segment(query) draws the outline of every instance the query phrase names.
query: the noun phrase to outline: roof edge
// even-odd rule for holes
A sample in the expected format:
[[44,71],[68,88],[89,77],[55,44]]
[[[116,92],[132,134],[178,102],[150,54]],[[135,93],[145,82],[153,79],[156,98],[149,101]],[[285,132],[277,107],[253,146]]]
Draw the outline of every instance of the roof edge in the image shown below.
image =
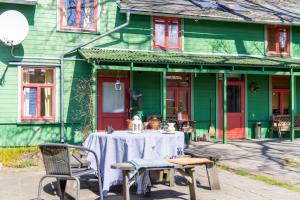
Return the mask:
[[119,9],[120,7],[120,12],[123,13],[130,11],[131,14],[145,15],[150,16],[160,16],[175,17],[187,19],[204,20],[216,21],[229,22],[249,23],[250,24],[268,24],[281,25],[296,26],[300,26],[300,22],[298,23],[290,23],[284,22],[280,23],[275,21],[254,21],[240,20],[236,20],[229,18],[214,17],[210,16],[205,17],[199,16],[172,14],[156,12],[148,12],[139,10],[129,9],[122,9],[119,3],[118,4]]

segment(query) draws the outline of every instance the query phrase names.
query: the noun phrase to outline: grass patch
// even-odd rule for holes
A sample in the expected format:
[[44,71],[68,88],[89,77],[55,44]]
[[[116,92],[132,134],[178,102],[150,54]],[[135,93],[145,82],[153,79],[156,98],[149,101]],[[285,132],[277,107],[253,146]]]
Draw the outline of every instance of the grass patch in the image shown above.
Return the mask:
[[22,161],[20,162],[15,164],[14,167],[19,168],[25,168],[29,167],[38,166],[38,162],[34,160],[24,160],[26,161]]
[[39,151],[38,147],[17,147],[15,148],[0,148],[0,161],[4,166],[9,167],[17,167],[19,168],[24,167],[37,166],[38,162],[38,157]]
[[284,182],[272,178],[266,177],[268,176],[258,175],[254,174],[246,170],[242,169],[234,169],[224,165],[218,164],[218,166],[219,168],[236,174],[239,175],[248,177],[254,180],[260,181],[268,184],[284,188],[290,190],[298,192],[300,192],[300,188],[294,186]]
[[284,158],[283,164],[287,166],[292,167],[300,168],[300,162],[298,160],[291,158],[286,158],[285,160]]

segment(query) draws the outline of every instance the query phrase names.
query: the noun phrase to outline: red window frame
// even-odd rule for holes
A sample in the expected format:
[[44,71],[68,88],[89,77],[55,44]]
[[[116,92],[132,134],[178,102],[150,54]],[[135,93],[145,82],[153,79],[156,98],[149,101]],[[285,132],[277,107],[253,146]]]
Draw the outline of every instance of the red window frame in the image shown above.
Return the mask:
[[[270,33],[268,32],[272,29],[276,31],[276,40],[275,47],[276,45],[276,50],[274,51],[269,50],[270,39],[269,38],[269,34],[267,34],[267,38],[268,44],[267,51],[269,55],[278,56],[285,56],[282,54],[286,54],[286,56],[290,56],[290,27],[286,26],[278,26],[271,25],[267,26],[267,32]],[[287,33],[286,47],[286,51],[282,52],[280,51],[279,36],[279,31],[283,29],[285,29]]]
[[[153,20],[153,48],[166,49],[180,50],[182,46],[182,43],[181,38],[182,36],[181,31],[182,33],[181,21],[179,18],[163,17],[154,17]],[[178,24],[178,46],[170,46],[169,43],[169,37],[168,26],[173,23],[173,24],[176,23]],[[163,45],[157,45],[155,41],[157,35],[156,34],[156,25],[157,21],[161,21],[163,20],[164,22],[164,30],[165,30],[163,38],[164,36],[165,38],[165,44]]]
[[[54,120],[56,115],[55,102],[55,93],[56,95],[55,86],[55,77],[56,77],[54,68],[38,67],[22,67],[21,72],[21,119],[22,121],[27,120]],[[49,69],[53,71],[53,81],[51,84],[47,83],[42,84],[40,83],[25,83],[24,85],[23,78],[23,73],[25,69]],[[34,117],[24,116],[24,88],[37,88],[36,103],[36,116]],[[40,100],[41,88],[52,88],[52,115],[47,117],[41,117],[40,114]]]
[[70,30],[85,31],[89,31],[96,32],[97,30],[97,6],[98,2],[97,0],[93,0],[94,2],[94,27],[90,28],[80,27],[80,13],[81,9],[80,2],[81,4],[80,0],[76,0],[76,26],[64,26],[63,23],[63,14],[64,0],[60,0],[60,30]]

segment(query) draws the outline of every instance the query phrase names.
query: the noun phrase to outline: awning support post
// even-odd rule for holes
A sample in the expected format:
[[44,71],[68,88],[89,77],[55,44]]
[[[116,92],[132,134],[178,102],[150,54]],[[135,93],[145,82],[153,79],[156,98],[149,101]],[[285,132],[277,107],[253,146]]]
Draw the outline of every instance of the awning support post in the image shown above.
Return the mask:
[[162,73],[162,81],[161,79],[162,83],[162,116],[164,121],[166,121],[167,116],[166,115],[166,95],[167,91],[165,90],[167,90],[166,85],[166,68]]
[[227,142],[227,75],[225,72],[223,75],[223,144],[226,144]]
[[293,141],[295,140],[295,128],[294,130],[295,122],[294,124],[295,120],[295,104],[294,106],[295,102],[294,100],[295,96],[295,76],[293,74],[293,70],[291,70],[290,85],[290,120],[291,118],[290,127],[290,140]]

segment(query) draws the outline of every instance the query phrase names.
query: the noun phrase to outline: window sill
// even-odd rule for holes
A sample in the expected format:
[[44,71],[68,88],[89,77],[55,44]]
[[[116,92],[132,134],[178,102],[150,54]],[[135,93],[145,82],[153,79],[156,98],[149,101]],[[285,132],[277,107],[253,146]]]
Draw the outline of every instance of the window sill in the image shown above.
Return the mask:
[[157,47],[153,47],[152,50],[154,51],[169,52],[182,52],[182,49],[178,48],[179,49],[175,48],[171,48]]
[[47,120],[26,120],[22,121],[18,121],[17,124],[18,125],[49,125],[60,124],[60,122]]
[[97,30],[87,30],[81,29],[83,30],[77,29],[57,29],[57,32],[68,33],[77,33],[88,34],[99,35],[100,32]]
[[268,51],[267,56],[271,57],[284,58],[290,58],[290,55],[287,53],[283,53],[273,52],[269,52]]

